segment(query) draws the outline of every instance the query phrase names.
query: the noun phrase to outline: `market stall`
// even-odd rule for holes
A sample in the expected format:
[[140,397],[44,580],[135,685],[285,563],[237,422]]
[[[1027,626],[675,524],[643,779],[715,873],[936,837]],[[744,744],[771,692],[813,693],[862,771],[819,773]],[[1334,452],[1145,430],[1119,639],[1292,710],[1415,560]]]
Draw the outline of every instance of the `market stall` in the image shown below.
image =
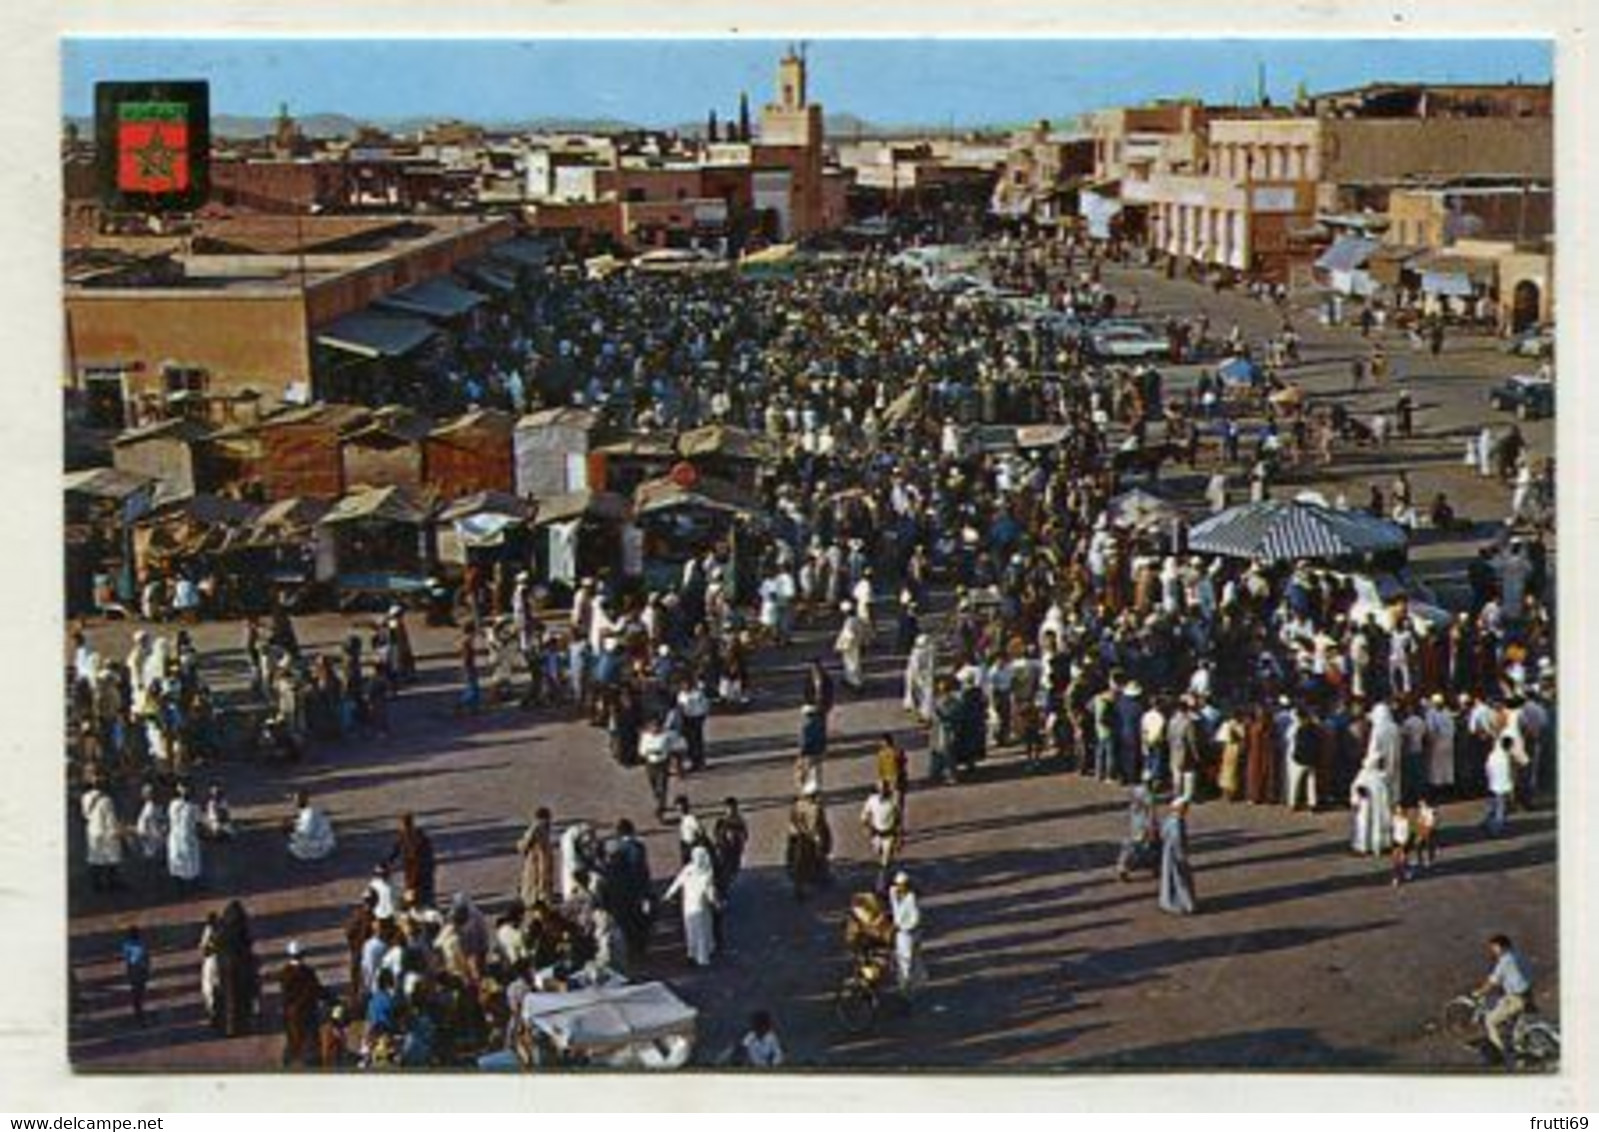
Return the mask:
[[535,532],[534,549],[538,577],[550,583],[570,587],[581,577],[614,571],[619,563],[623,576],[637,576],[643,568],[635,533],[629,524],[630,508],[627,499],[613,493],[582,490],[541,497],[532,526]]
[[343,604],[368,597],[397,598],[419,595],[428,588],[427,523],[431,509],[406,488],[391,486],[357,490],[342,497],[318,525],[330,532],[335,584]]
[[1377,563],[1404,562],[1408,541],[1405,530],[1397,524],[1362,513],[1338,510],[1302,500],[1273,500],[1236,506],[1195,526],[1189,534],[1188,547],[1196,552],[1268,563],[1299,560]]
[[438,512],[433,521],[436,561],[447,570],[460,570],[471,564],[490,568],[498,561],[516,569],[525,567],[531,559],[532,546],[531,523],[538,509],[530,502],[504,491],[482,491],[455,500]]

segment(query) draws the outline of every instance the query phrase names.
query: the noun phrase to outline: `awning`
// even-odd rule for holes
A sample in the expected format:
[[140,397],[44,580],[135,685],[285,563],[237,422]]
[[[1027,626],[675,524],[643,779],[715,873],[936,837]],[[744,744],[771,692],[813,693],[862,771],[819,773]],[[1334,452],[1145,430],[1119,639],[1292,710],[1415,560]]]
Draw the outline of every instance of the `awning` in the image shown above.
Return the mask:
[[1403,247],[1385,246],[1373,254],[1368,261],[1366,269],[1372,279],[1380,284],[1392,287],[1400,283],[1402,274],[1412,260],[1420,253],[1421,249],[1413,247]]
[[291,497],[272,504],[254,516],[250,523],[252,527],[263,530],[274,528],[305,529],[312,527],[324,517],[332,507],[328,502],[300,497]]
[[502,293],[509,293],[515,291],[516,283],[514,276],[502,266],[487,259],[480,258],[461,265],[460,271],[476,283]]
[[1495,260],[1463,255],[1447,250],[1429,250],[1414,257],[1409,265],[1410,269],[1424,274],[1459,275],[1478,285],[1491,285],[1497,276],[1497,266]]
[[519,522],[531,519],[537,510],[533,503],[506,492],[495,490],[488,490],[475,493],[455,500],[441,510],[437,518],[439,522],[452,522],[477,516],[490,515],[502,516]]
[[1196,552],[1248,559],[1264,563],[1302,559],[1335,559],[1403,550],[1408,536],[1400,525],[1361,513],[1340,511],[1296,500],[1246,504],[1221,513],[1192,528],[1187,545]]
[[1474,293],[1472,282],[1465,274],[1450,272],[1441,272],[1427,271],[1422,274],[1421,289],[1425,293],[1449,297],[1471,297]]
[[440,276],[409,286],[377,300],[375,305],[409,314],[419,314],[426,317],[446,319],[465,315],[486,301],[484,296],[461,285],[447,277]]
[[498,244],[489,249],[489,255],[515,264],[521,267],[541,268],[547,265],[556,249],[554,244],[525,237],[518,237]]
[[918,408],[920,401],[920,389],[913,385],[897,396],[886,408],[883,415],[884,423],[892,427],[900,425],[912,419]]
[[540,498],[534,525],[540,527],[575,519],[591,519],[602,522],[621,523],[628,517],[629,501],[616,493],[581,491],[562,493]]
[[1252,384],[1259,378],[1259,369],[1251,359],[1240,357],[1234,357],[1226,360],[1217,367],[1216,376],[1224,382],[1235,384]]
[[436,335],[436,328],[421,319],[362,310],[342,317],[317,331],[317,343],[368,358],[404,356],[424,345]]
[[1346,236],[1338,239],[1315,261],[1315,268],[1330,272],[1350,272],[1362,266],[1380,246],[1379,241],[1364,237]]
[[526,995],[521,1004],[524,1022],[550,1038],[562,1050],[593,1052],[632,1043],[648,1042],[674,1036],[693,1036],[697,1011],[674,994],[666,985],[657,982],[551,993],[536,992]]
[[717,456],[737,460],[772,462],[781,457],[781,446],[767,435],[732,426],[709,425],[683,432],[678,439],[678,451],[685,458]]
[[1021,449],[1029,449],[1055,446],[1066,439],[1070,431],[1067,425],[1058,424],[1016,426],[1015,437],[1016,446]]
[[358,489],[340,499],[333,508],[321,521],[321,525],[335,525],[354,522],[389,522],[416,525],[427,520],[427,508],[413,498],[399,486],[387,486],[379,488]]
[[642,515],[677,509],[697,509],[750,516],[760,514],[760,501],[749,493],[727,482],[701,476],[688,488],[669,477],[643,482],[635,490],[634,507],[637,514]]
[[69,473],[64,478],[65,494],[88,498],[121,502],[140,492],[147,492],[155,486],[156,481],[150,477],[110,467],[100,467]]
[[491,513],[480,513],[454,520],[453,525],[457,536],[463,546],[475,548],[492,548],[504,545],[507,532],[523,526],[522,520],[510,515]]

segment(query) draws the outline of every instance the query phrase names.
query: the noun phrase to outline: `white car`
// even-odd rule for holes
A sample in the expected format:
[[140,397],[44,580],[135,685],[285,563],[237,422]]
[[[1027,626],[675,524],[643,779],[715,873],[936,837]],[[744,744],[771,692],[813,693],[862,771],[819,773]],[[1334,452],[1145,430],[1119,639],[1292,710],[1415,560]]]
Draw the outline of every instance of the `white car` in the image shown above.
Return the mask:
[[1163,337],[1154,336],[1144,331],[1128,327],[1097,330],[1090,336],[1095,353],[1102,357],[1122,359],[1164,359],[1169,357],[1170,349],[1169,341]]

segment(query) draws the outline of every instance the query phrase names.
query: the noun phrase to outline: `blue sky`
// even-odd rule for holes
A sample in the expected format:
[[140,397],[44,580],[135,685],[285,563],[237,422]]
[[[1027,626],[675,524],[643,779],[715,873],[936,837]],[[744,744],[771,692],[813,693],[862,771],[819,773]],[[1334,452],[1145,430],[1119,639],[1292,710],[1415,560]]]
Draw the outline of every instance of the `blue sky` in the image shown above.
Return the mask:
[[[770,98],[774,62],[784,44],[768,40],[215,39],[68,39],[63,41],[63,111],[75,115],[92,115],[94,82],[108,79],[201,78],[211,80],[213,113],[268,115],[285,100],[296,113],[339,112],[363,119],[445,115],[490,122],[549,116],[608,116],[656,126],[700,120],[713,105],[726,117],[736,107],[739,90],[749,90],[754,108]],[[1549,81],[1553,54],[1548,41],[1495,39],[1409,40],[992,40],[904,39],[810,41],[812,99],[875,122],[966,125],[1066,117],[1086,110],[1156,97],[1195,96],[1217,102],[1252,96],[1259,64],[1265,66],[1268,92],[1278,101],[1289,100],[1300,81],[1314,92],[1376,80]]]

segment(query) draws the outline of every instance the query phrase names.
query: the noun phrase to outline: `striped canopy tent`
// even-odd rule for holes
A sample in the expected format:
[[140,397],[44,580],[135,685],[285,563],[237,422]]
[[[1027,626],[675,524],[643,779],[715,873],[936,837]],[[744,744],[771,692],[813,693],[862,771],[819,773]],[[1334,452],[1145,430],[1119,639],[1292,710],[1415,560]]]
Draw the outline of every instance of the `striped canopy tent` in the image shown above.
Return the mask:
[[1192,528],[1187,544],[1192,551],[1268,563],[1306,559],[1329,560],[1355,558],[1402,552],[1408,543],[1405,530],[1397,524],[1362,513],[1341,511],[1301,500],[1280,500],[1238,505]]

